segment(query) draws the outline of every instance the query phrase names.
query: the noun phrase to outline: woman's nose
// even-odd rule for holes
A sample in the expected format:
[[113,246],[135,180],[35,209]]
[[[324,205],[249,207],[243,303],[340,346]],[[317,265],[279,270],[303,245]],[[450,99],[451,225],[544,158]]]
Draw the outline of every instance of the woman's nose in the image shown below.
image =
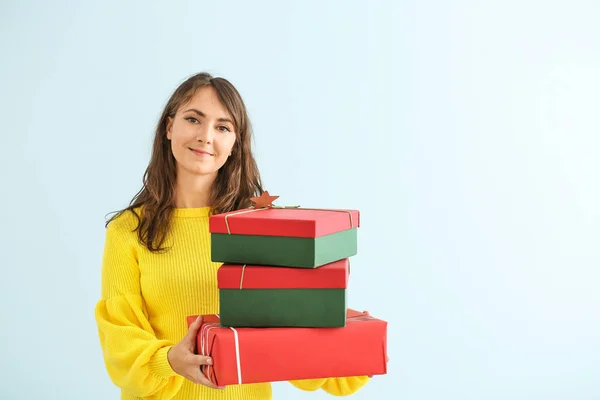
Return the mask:
[[196,140],[205,143],[212,143],[213,137],[214,135],[212,127],[208,124],[205,124],[198,129],[196,136]]

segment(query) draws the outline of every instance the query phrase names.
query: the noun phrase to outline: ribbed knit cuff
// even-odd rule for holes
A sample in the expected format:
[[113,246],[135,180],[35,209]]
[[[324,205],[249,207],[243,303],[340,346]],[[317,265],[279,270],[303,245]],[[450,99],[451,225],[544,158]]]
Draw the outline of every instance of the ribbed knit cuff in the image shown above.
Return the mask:
[[168,361],[167,354],[172,346],[167,346],[159,349],[151,358],[149,363],[149,367],[152,372],[157,376],[163,378],[168,378],[177,375],[177,374],[172,368]]
[[316,379],[296,380],[288,381],[294,386],[302,390],[309,391],[314,391],[322,387],[327,380],[327,378],[320,378]]
[[330,378],[323,384],[322,389],[326,392],[335,396],[347,396],[355,393],[365,385],[371,379],[366,376],[357,376],[351,377]]

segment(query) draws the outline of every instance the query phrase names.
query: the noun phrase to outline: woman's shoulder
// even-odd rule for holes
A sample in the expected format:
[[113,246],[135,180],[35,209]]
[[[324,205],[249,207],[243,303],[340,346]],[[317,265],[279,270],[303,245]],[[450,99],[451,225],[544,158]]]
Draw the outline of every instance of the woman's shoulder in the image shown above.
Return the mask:
[[125,231],[134,232],[138,226],[141,213],[141,207],[137,207],[132,209],[126,209],[118,212],[112,216],[107,225],[108,231],[125,232]]

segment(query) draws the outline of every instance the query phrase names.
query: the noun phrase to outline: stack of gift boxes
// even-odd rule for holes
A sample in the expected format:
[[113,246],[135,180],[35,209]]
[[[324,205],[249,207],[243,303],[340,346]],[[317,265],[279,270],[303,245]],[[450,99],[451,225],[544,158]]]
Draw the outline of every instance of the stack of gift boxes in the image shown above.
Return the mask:
[[[306,379],[386,374],[386,322],[347,308],[347,287],[350,269],[349,258],[357,253],[357,230],[359,226],[359,212],[355,210],[284,208],[273,207],[266,192],[260,198],[254,199],[257,207],[211,216],[210,222],[212,261],[225,263],[218,270],[218,282],[220,299],[220,315],[205,316],[198,335],[198,353],[211,356],[214,365],[205,367],[204,372],[214,384],[223,385]],[[188,323],[194,320],[196,316],[189,316]]]

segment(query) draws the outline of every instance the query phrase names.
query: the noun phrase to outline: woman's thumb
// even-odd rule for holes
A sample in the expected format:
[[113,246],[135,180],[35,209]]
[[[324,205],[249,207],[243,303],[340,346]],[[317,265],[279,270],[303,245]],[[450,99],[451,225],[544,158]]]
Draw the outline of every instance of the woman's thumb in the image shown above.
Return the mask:
[[195,321],[191,324],[190,325],[185,337],[187,342],[193,344],[195,343],[198,331],[200,328],[203,322],[203,318],[202,316],[198,316]]

